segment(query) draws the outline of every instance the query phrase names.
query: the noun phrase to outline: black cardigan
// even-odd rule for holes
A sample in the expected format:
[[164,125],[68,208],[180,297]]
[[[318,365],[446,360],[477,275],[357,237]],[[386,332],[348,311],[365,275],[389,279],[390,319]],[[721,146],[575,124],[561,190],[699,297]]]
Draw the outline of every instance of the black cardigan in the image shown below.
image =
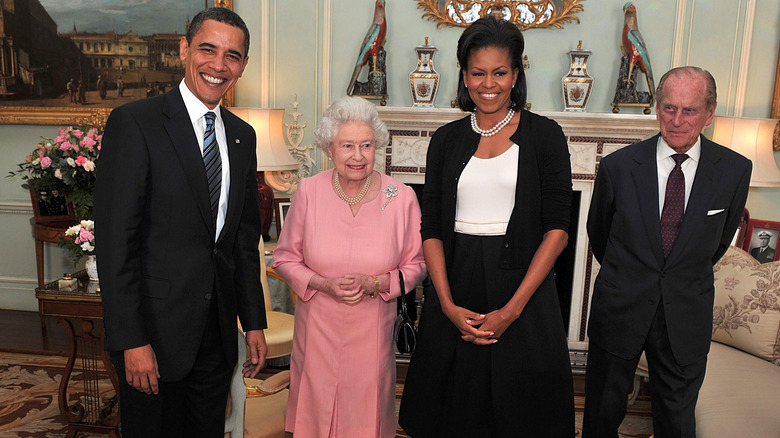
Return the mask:
[[[522,269],[528,267],[546,232],[555,229],[568,231],[572,198],[571,168],[567,142],[560,126],[553,120],[522,110],[519,125],[511,140],[519,146],[518,169],[515,202],[504,240],[499,268],[508,269]],[[425,184],[422,198],[422,239],[442,239],[447,267],[452,266],[455,217],[458,180],[467,163],[476,151],[481,137],[471,130],[469,116],[443,126],[434,133],[429,146],[427,156]]]

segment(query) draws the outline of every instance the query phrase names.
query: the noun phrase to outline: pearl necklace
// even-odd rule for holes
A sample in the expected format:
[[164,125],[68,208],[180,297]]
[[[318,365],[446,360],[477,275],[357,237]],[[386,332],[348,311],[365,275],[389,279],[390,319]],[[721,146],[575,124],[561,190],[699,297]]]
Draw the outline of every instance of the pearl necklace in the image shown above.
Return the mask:
[[515,113],[515,111],[510,108],[505,118],[497,124],[492,128],[487,130],[482,129],[478,126],[475,113],[471,113],[471,126],[473,131],[485,137],[489,137],[495,135],[507,125],[510,121]]
[[371,174],[369,174],[363,187],[356,197],[350,197],[346,195],[341,186],[339,181],[338,172],[334,170],[334,185],[337,195],[344,201],[351,206],[358,204],[363,198],[366,194],[371,183]]

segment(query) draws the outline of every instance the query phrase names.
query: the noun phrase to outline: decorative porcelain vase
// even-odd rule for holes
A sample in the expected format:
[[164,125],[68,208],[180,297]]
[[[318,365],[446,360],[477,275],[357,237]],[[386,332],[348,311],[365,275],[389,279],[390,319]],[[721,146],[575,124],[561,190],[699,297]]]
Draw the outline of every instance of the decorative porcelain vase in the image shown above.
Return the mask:
[[98,282],[98,274],[96,256],[94,255],[87,255],[85,263],[85,268],[89,278],[93,282]]
[[415,49],[417,53],[418,61],[417,68],[409,74],[412,98],[414,107],[432,107],[438,90],[439,74],[435,71],[433,63],[434,54],[438,49],[434,46],[428,44],[428,37],[425,37],[425,45],[417,46]]
[[564,101],[565,111],[585,111],[591,92],[594,80],[586,71],[588,58],[591,54],[591,51],[582,49],[582,41],[580,40],[576,49],[569,52],[571,61],[570,70],[562,80],[563,89],[562,87]]

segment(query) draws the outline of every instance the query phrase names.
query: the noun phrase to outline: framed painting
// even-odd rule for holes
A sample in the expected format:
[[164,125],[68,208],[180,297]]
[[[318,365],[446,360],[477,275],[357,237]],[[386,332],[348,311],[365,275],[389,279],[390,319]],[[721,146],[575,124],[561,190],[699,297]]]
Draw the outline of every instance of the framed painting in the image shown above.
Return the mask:
[[761,263],[768,263],[780,259],[780,252],[777,251],[778,238],[780,235],[780,222],[768,221],[757,219],[750,219],[748,223],[746,238],[742,249],[749,252],[753,257]]
[[[129,3],[125,0],[93,0],[86,11],[83,0],[37,0],[40,7],[15,10],[15,1],[0,1],[0,20],[13,19],[32,24],[28,26],[4,25],[5,33],[0,36],[0,110],[0,124],[72,125],[77,124],[102,125],[113,108],[127,102],[159,94],[177,85],[184,75],[184,66],[179,57],[179,42],[192,18],[205,7],[216,6],[232,9],[234,0],[161,0]],[[222,102],[227,106],[233,106],[233,89]]]

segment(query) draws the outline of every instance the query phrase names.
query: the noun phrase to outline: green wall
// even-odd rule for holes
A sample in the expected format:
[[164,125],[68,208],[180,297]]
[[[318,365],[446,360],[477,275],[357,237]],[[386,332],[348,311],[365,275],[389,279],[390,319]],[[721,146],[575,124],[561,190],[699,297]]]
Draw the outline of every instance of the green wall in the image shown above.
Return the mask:
[[[282,107],[290,114],[296,94],[302,123],[307,124],[303,145],[311,144],[314,125],[329,102],[344,95],[360,44],[372,18],[374,0],[234,0],[234,9],[247,21],[252,37],[249,66],[236,87],[236,106]],[[768,0],[637,0],[638,22],[649,50],[656,80],[672,66],[692,64],[708,69],[714,74],[719,88],[719,115],[769,117],[780,38],[780,1]],[[529,98],[533,111],[562,111],[561,78],[568,72],[569,52],[583,39],[583,47],[592,51],[587,72],[596,79],[588,109],[590,113],[609,112],[619,65],[623,0],[585,0],[577,22],[568,24],[562,29],[535,29],[524,32],[530,64],[528,72]],[[388,31],[387,35],[389,106],[411,106],[407,74],[416,68],[415,46],[422,44],[426,35],[438,49],[434,64],[442,79],[435,106],[447,108],[455,93],[458,72],[455,56],[457,40],[463,28],[440,28],[423,18],[415,0],[387,0]],[[37,310],[33,291],[36,284],[34,245],[29,219],[32,215],[29,198],[17,179],[0,179],[0,308]],[[58,126],[0,125],[0,149],[5,157],[0,164],[0,174],[5,175],[36,145],[40,136],[55,137]],[[747,205],[753,217],[780,221],[780,188],[752,188]],[[67,255],[55,245],[46,245],[46,280],[52,280],[74,268]]]

